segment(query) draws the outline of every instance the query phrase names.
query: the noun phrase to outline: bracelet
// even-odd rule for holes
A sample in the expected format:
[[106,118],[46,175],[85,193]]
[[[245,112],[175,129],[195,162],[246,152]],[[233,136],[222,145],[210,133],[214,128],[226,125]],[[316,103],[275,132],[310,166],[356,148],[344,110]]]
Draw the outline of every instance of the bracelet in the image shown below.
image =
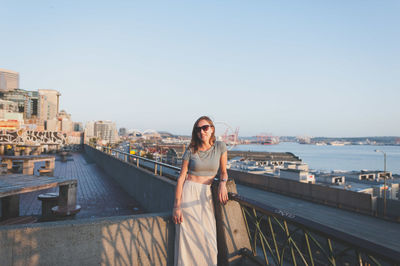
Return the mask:
[[220,179],[221,182],[227,182],[228,180],[228,178],[224,179]]

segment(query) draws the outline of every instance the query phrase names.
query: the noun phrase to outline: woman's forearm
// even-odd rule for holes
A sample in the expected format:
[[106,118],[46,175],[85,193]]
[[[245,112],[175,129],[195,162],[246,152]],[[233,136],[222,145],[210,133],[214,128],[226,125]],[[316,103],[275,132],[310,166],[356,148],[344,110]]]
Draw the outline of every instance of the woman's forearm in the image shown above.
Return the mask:
[[180,208],[181,203],[181,199],[183,187],[183,185],[185,181],[188,170],[188,162],[187,160],[183,160],[182,166],[179,177],[177,181],[175,193],[174,208]]
[[182,192],[183,188],[183,184],[185,180],[185,178],[180,176],[178,179],[176,187],[175,196],[174,204],[174,208],[180,208]]

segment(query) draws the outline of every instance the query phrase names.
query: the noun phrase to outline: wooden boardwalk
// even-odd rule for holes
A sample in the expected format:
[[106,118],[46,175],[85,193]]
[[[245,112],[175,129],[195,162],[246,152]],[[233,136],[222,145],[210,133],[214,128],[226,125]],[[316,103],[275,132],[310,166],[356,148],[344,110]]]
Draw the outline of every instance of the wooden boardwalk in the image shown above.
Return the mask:
[[[76,215],[75,219],[84,218],[107,217],[112,216],[129,215],[142,213],[141,209],[137,202],[122,189],[113,179],[108,176],[92,162],[86,160],[84,154],[80,153],[73,153],[67,162],[61,162],[57,157],[56,162],[54,176],[69,179],[78,179],[77,203],[82,207],[81,211]],[[20,215],[35,215],[39,216],[41,212],[41,203],[37,198],[38,195],[46,192],[57,192],[57,187],[36,192],[22,194],[20,198]],[[38,176],[38,170],[40,166],[44,165],[43,161],[35,164],[35,169],[34,174]]]

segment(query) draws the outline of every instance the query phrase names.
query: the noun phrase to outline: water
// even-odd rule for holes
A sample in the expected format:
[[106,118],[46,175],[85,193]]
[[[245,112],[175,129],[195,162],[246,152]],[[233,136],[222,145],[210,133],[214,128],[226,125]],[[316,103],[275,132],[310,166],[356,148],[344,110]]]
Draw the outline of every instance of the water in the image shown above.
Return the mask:
[[231,150],[250,151],[277,152],[290,152],[301,158],[303,162],[308,164],[311,169],[326,171],[339,170],[351,171],[352,170],[362,170],[366,169],[371,170],[383,170],[384,166],[384,157],[382,152],[376,152],[373,150],[381,150],[387,153],[387,171],[390,171],[394,174],[400,174],[400,146],[387,146],[357,145],[333,146],[328,145],[322,146],[298,144],[299,143],[281,143],[277,145],[238,145]]

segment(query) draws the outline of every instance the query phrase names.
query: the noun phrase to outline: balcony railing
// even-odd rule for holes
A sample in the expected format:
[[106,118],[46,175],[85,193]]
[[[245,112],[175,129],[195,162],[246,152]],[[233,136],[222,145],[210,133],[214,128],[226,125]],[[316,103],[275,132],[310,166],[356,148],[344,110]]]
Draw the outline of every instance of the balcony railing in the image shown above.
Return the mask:
[[252,256],[262,258],[263,264],[270,265],[364,265],[398,265],[400,262],[400,253],[386,248],[376,244],[346,233],[339,231],[335,229],[295,215],[287,211],[274,208],[250,199],[245,198],[237,194],[229,193],[229,198],[239,203],[241,207],[246,224],[247,230],[252,247]]
[[[313,221],[293,214],[289,212],[271,207],[256,201],[246,198],[234,193],[229,193],[229,199],[239,203],[246,223],[247,231],[252,247],[252,251],[242,253],[262,265],[355,265],[400,265],[400,251],[391,250],[379,245]],[[97,146],[96,148],[121,160],[151,171],[156,175],[160,175],[176,181],[179,174],[180,168],[160,162],[114,149]]]

